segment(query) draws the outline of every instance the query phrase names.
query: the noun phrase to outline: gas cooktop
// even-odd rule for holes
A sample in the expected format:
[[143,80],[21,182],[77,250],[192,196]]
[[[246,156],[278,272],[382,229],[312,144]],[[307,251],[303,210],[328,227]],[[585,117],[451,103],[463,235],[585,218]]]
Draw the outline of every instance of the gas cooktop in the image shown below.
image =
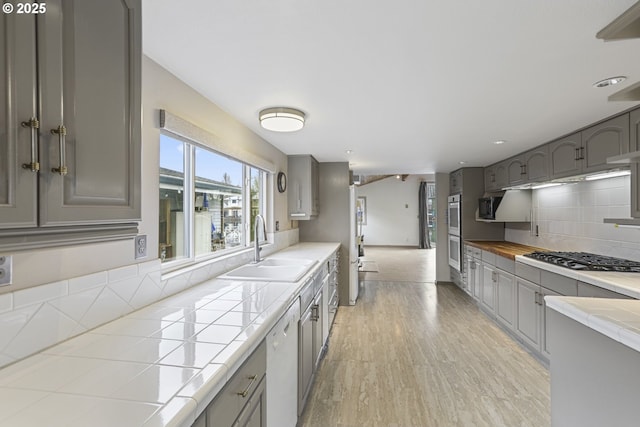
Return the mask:
[[535,252],[523,255],[524,256],[541,261],[568,268],[575,270],[592,271],[602,271],[629,272],[640,273],[640,262],[588,253],[580,252]]

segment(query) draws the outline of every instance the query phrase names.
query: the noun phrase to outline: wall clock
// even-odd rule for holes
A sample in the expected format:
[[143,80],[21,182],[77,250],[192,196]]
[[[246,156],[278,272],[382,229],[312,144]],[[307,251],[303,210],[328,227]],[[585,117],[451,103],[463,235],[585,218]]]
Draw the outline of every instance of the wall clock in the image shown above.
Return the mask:
[[287,180],[286,176],[284,172],[279,172],[277,175],[277,188],[280,193],[281,193],[285,192],[287,184]]

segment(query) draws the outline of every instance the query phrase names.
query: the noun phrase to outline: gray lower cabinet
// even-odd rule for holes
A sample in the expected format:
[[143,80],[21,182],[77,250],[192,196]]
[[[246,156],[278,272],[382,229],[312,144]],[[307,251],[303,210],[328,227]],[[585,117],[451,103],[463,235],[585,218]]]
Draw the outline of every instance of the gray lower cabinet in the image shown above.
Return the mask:
[[630,116],[626,113],[595,125],[577,133],[550,143],[549,148],[549,168],[552,179],[605,170],[612,166],[606,163],[607,158],[629,152],[630,144],[629,124]]
[[516,278],[517,294],[517,316],[516,331],[519,337],[533,349],[539,349],[541,341],[541,332],[540,328],[541,320],[541,312],[539,298],[540,286],[518,277]]
[[265,399],[266,373],[266,344],[264,340],[232,377],[201,416],[197,419],[195,426],[217,427],[236,426],[266,426],[266,403]]
[[517,303],[517,316],[516,331],[519,337],[533,350],[543,358],[549,360],[550,354],[547,341],[548,333],[548,323],[547,319],[549,311],[543,297],[552,295],[578,296],[578,280],[536,268],[520,263],[516,263]]
[[497,320],[510,329],[514,329],[516,320],[515,310],[516,288],[516,284],[514,275],[497,269],[496,273],[497,277],[496,286],[496,305],[495,312]]
[[141,105],[141,17],[140,0],[90,0],[78,2],[67,0],[51,0],[46,3],[46,13],[35,15],[4,14],[0,19],[0,33],[9,35],[0,48],[0,61],[5,72],[0,89],[3,104],[0,110],[0,128],[8,131],[0,146],[0,177],[5,185],[0,185],[0,247],[10,247],[16,241],[10,237],[18,233],[27,240],[38,242],[38,235],[50,234],[59,229],[61,239],[69,235],[69,227],[93,227],[98,234],[113,224],[130,224],[140,219]]
[[495,268],[493,266],[483,262],[482,267],[482,274],[483,278],[482,282],[481,299],[482,306],[491,313],[494,313],[495,309],[495,294],[497,275]]

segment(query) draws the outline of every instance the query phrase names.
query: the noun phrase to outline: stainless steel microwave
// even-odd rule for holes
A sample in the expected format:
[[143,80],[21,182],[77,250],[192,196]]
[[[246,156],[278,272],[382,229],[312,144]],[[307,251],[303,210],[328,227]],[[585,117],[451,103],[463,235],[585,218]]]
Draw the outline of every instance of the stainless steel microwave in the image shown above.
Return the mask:
[[494,197],[489,197],[479,198],[479,203],[478,208],[479,214],[479,218],[484,219],[491,220],[495,220],[496,211],[502,199],[499,195]]

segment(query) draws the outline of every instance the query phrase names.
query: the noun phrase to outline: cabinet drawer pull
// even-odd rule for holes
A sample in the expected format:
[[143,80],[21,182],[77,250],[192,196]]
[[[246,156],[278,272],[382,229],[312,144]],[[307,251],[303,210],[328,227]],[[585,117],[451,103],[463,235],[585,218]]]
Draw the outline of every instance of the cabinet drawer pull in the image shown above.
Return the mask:
[[51,134],[57,134],[59,142],[59,168],[51,168],[52,172],[55,172],[63,176],[67,174],[68,170],[66,166],[66,152],[65,143],[66,129],[64,125],[60,125],[57,129],[51,129]]
[[580,147],[580,160],[584,160],[585,159],[584,154],[584,147]]
[[34,117],[27,121],[21,122],[22,127],[30,128],[30,137],[31,151],[31,162],[23,164],[22,168],[31,170],[33,172],[39,171],[40,167],[38,160],[37,132],[37,130],[39,127],[39,123],[38,119]]
[[248,395],[249,391],[256,380],[257,379],[257,375],[253,375],[246,378],[250,380],[250,381],[246,388],[241,392],[237,392],[236,394],[244,398]]
[[312,306],[312,313],[311,320],[314,321],[318,321],[319,319],[319,305],[316,304]]
[[580,160],[580,148],[575,148],[575,155],[574,160]]

